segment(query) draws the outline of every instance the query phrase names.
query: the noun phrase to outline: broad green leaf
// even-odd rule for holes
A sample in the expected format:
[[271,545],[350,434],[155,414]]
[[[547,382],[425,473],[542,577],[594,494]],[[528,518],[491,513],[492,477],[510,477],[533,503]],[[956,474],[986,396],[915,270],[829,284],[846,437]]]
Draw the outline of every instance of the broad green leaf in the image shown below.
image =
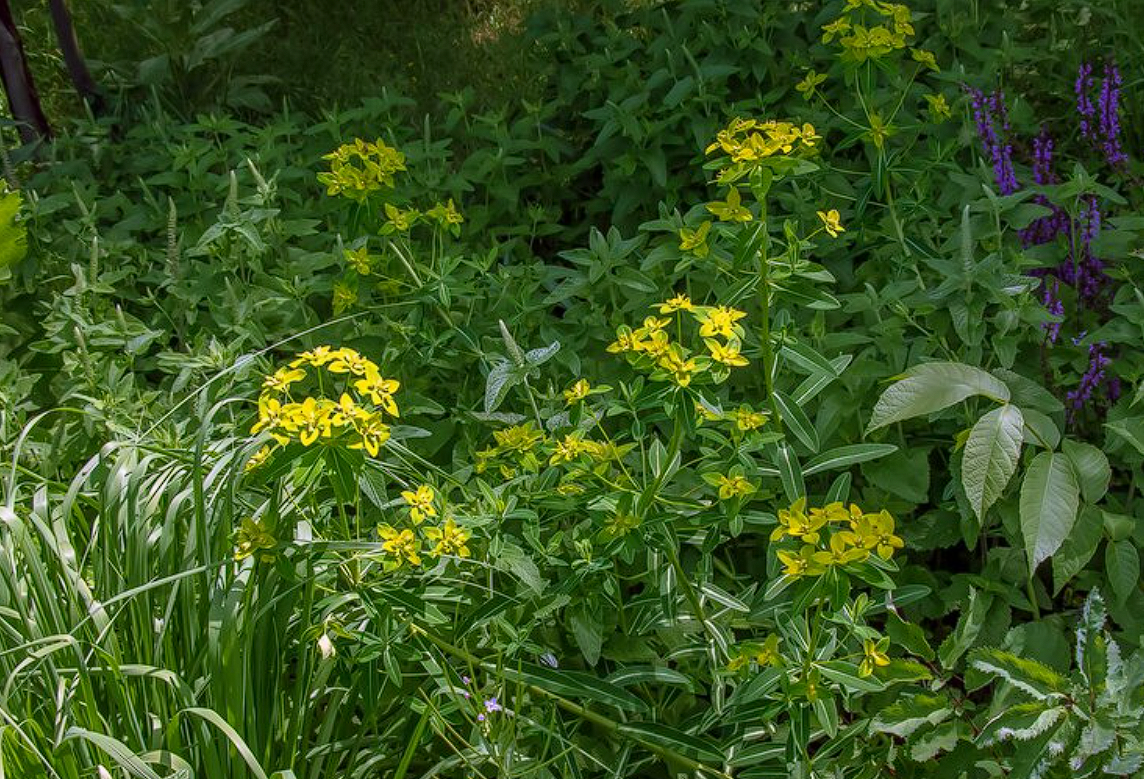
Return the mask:
[[885,390],[876,403],[867,431],[869,432],[893,423],[939,411],[972,396],[981,395],[1004,404],[1010,399],[1010,390],[1001,380],[976,367],[952,362],[932,362],[918,365],[908,371],[903,378]]
[[800,406],[787,396],[777,391],[773,394],[783,422],[807,448],[816,453],[820,446],[818,434],[812,423]]
[[1111,469],[1106,455],[1098,448],[1089,444],[1065,439],[1062,444],[1062,451],[1069,458],[1077,475],[1082,495],[1088,503],[1098,503],[1107,491],[1111,477]]
[[1041,452],[1031,463],[1025,475],[1020,494],[1020,522],[1029,561],[1030,577],[1040,563],[1055,553],[1067,538],[1075,523],[1079,502],[1079,488],[1072,464],[1064,454],[1056,452]]
[[886,613],[887,617],[885,625],[886,633],[890,638],[892,645],[903,647],[915,655],[927,660],[932,660],[935,656],[934,652],[927,639],[924,631],[920,625],[904,621],[894,609],[887,609]]
[[1131,445],[1139,454],[1144,455],[1144,417],[1135,417],[1106,423],[1105,428]]
[[1139,553],[1132,541],[1128,540],[1107,543],[1105,554],[1105,567],[1109,582],[1118,599],[1122,602],[1140,586],[1140,564]]
[[978,518],[982,519],[990,506],[999,498],[1015,471],[1020,457],[1023,431],[1023,420],[1020,410],[1015,406],[1006,404],[987,413],[978,420],[971,430],[965,446],[962,467],[962,483],[971,507]]
[[807,461],[803,468],[803,476],[809,476],[819,472],[831,470],[879,458],[891,454],[897,450],[897,446],[890,444],[856,444],[838,447],[819,454]]
[[994,648],[986,648],[974,652],[969,663],[976,669],[992,676],[999,677],[1031,696],[1041,700],[1055,699],[1067,696],[1069,689],[1068,679],[1048,666],[1036,661]]
[[572,635],[589,666],[595,666],[599,660],[603,641],[603,628],[599,616],[584,603],[577,603],[569,607],[568,612]]
[[619,732],[644,741],[668,747],[681,753],[686,754],[711,763],[720,764],[727,759],[718,745],[709,740],[692,735],[676,728],[658,723],[627,723],[619,725]]
[[978,746],[989,747],[998,742],[1008,740],[1027,741],[1043,734],[1068,715],[1068,706],[1051,706],[1041,700],[1008,706],[988,722],[977,736]]
[[1010,401],[1024,408],[1034,409],[1047,414],[1053,414],[1063,411],[1064,407],[1061,401],[1049,391],[1036,382],[1012,371],[1001,368],[991,372],[1003,380],[1011,392]]
[[1051,559],[1053,575],[1054,596],[1059,593],[1065,584],[1085,567],[1096,551],[1103,534],[1103,519],[1101,510],[1086,505],[1080,512],[1077,521],[1061,546]]
[[1045,414],[1037,410],[1025,407],[1021,407],[1024,425],[1024,438],[1025,442],[1051,451],[1056,449],[1061,439],[1061,433],[1056,424]]
[[901,699],[880,710],[870,726],[873,730],[904,738],[909,736],[921,727],[927,725],[937,725],[952,714],[951,704],[947,696],[920,693]]
[[955,630],[943,641],[938,650],[938,657],[943,668],[951,670],[964,653],[970,649],[977,640],[992,602],[992,596],[983,595],[977,590],[971,587],[969,591],[968,604],[963,608]]

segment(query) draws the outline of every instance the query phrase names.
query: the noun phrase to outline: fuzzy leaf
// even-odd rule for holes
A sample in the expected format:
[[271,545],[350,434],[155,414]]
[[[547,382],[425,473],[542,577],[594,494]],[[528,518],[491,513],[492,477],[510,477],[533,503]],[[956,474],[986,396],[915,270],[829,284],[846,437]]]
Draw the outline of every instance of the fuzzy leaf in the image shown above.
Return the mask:
[[1061,453],[1043,452],[1032,461],[1025,475],[1020,494],[1020,522],[1029,561],[1030,577],[1040,563],[1057,552],[1073,528],[1079,504],[1079,488],[1074,470],[1069,459]]
[[1001,380],[976,367],[952,362],[932,362],[918,365],[908,371],[905,376],[883,392],[875,406],[867,432],[900,421],[936,412],[974,395],[982,395],[1002,403],[1009,402],[1010,390]]
[[971,430],[965,446],[962,469],[962,483],[971,506],[978,519],[982,519],[990,506],[999,498],[1015,471],[1019,460],[1023,437],[1023,418],[1019,408],[1007,404],[991,411],[982,416]]

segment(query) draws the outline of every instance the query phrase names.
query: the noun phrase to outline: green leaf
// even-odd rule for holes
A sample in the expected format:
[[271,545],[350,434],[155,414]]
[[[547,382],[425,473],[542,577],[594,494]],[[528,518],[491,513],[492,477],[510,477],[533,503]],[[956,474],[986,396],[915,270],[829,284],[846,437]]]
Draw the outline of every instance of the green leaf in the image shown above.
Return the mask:
[[886,456],[896,451],[898,446],[888,444],[857,444],[838,447],[819,454],[807,461],[803,468],[803,476],[809,476],[820,472],[841,468]]
[[706,739],[700,738],[673,727],[657,723],[627,723],[619,725],[619,732],[637,739],[667,747],[702,760],[717,764],[723,763],[727,758],[716,744]]
[[576,603],[568,608],[571,631],[574,639],[589,666],[595,666],[599,660],[603,641],[603,627],[599,616],[587,607],[587,603]]
[[825,678],[835,682],[850,691],[865,692],[878,692],[885,689],[885,685],[873,676],[863,677],[859,674],[857,665],[848,662],[835,660],[816,663],[815,666]]
[[650,666],[636,667],[627,667],[612,673],[605,680],[610,683],[622,687],[646,683],[676,685],[687,688],[693,692],[700,692],[700,686],[689,677],[671,668]]
[[813,452],[817,452],[820,446],[819,437],[813,425],[802,409],[784,394],[776,391],[774,397],[783,421],[787,426],[804,445]]
[[955,630],[943,641],[938,650],[938,657],[944,669],[951,670],[964,653],[973,646],[984,625],[986,616],[992,603],[992,596],[983,596],[971,586],[967,606],[962,608],[961,614]]
[[1130,539],[1107,543],[1105,557],[1105,567],[1109,582],[1118,599],[1122,602],[1133,592],[1138,588],[1140,580],[1140,561],[1138,551]]
[[1027,741],[1042,735],[1068,715],[1068,706],[1050,706],[1042,700],[1010,706],[1004,709],[986,724],[977,737],[978,746],[988,747],[998,742],[1008,740]]
[[908,371],[903,378],[885,390],[876,403],[867,432],[904,420],[936,412],[975,395],[982,395],[1004,404],[1010,399],[1010,390],[1001,380],[978,368],[954,362],[932,362],[918,365]]
[[1020,410],[1015,406],[1006,404],[987,413],[978,420],[971,430],[965,446],[962,469],[962,483],[971,507],[978,518],[982,519],[990,506],[999,498],[1015,471],[1020,457],[1023,431],[1023,420]]
[[1060,430],[1051,418],[1039,411],[1025,407],[1021,408],[1024,425],[1024,439],[1026,443],[1044,448],[1051,451],[1057,447],[1061,439]]
[[1025,475],[1020,494],[1020,522],[1029,561],[1030,577],[1040,563],[1054,554],[1061,546],[1075,523],[1079,502],[1079,488],[1071,462],[1064,454],[1053,452],[1041,452],[1031,463]]
[[1091,506],[1084,506],[1073,528],[1058,551],[1052,557],[1054,596],[1058,594],[1066,583],[1084,568],[1096,551],[1103,534],[1104,523],[1101,510]]
[[822,355],[812,348],[801,342],[787,341],[780,350],[780,355],[802,368],[809,374],[823,373],[836,378],[839,374],[834,365]]
[[22,223],[17,220],[22,201],[21,195],[16,192],[6,192],[0,196],[0,281],[6,280],[10,275],[10,267],[24,258],[27,250],[27,236],[26,229]]
[[129,775],[138,779],[162,779],[159,775],[145,763],[124,743],[110,736],[73,726],[69,728],[60,741],[64,742],[74,739],[80,739],[88,742],[107,755],[115,764]]
[[1107,491],[1111,477],[1111,469],[1106,455],[1098,448],[1089,444],[1065,439],[1062,445],[1062,450],[1072,464],[1078,479],[1082,495],[1088,503],[1098,503]]
[[944,696],[919,693],[908,698],[902,699],[882,709],[871,723],[871,728],[876,731],[904,738],[909,736],[924,725],[938,725],[952,714],[952,710],[949,699]]
[[622,709],[642,712],[647,710],[647,705],[639,698],[622,688],[588,673],[553,669],[527,663],[521,663],[515,666],[505,666],[498,671],[493,663],[486,663],[485,667],[509,680],[529,684],[558,696],[579,699],[585,699]]
[[1119,420],[1105,424],[1105,428],[1131,445],[1140,454],[1144,455],[1144,418],[1138,417]]
[[776,466],[788,500],[792,503],[806,494],[806,490],[801,467],[795,454],[785,442],[779,442],[774,448],[774,461]]
[[932,660],[935,655],[933,650],[926,638],[925,632],[920,625],[904,621],[899,615],[895,609],[887,609],[887,617],[885,625],[886,633],[889,637],[893,645],[903,647],[911,653],[926,660]]
[[1000,678],[1038,700],[1046,700],[1062,698],[1067,696],[1069,689],[1068,679],[1048,666],[1036,661],[994,648],[988,648],[975,651],[969,663],[978,670],[991,676]]

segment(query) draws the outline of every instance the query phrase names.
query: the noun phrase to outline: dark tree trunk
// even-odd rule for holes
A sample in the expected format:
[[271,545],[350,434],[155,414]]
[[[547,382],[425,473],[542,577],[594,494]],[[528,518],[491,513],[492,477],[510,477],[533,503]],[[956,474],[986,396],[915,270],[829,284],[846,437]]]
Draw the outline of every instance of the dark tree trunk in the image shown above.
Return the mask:
[[90,107],[93,113],[102,113],[103,101],[98,86],[88,70],[80,48],[66,0],[49,0],[49,8],[60,46],[72,82],[80,96]]
[[0,79],[3,83],[12,117],[16,120],[21,138],[26,144],[51,137],[51,129],[41,107],[32,75],[28,67],[20,37],[9,5],[8,0],[0,0]]

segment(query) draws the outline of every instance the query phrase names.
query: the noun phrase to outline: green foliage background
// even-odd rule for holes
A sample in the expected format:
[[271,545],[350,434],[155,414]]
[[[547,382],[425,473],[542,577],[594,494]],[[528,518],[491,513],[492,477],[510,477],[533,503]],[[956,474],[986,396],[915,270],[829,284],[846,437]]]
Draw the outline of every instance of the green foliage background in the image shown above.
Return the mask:
[[[1144,750],[1144,594],[1140,586],[1144,290],[1141,281],[1142,18],[1137,4],[912,2],[916,46],[932,51],[941,70],[924,75],[908,55],[853,69],[820,36],[845,3],[672,2],[324,4],[76,4],[82,41],[112,99],[107,116],[87,117],[69,95],[50,47],[43,8],[23,8],[26,41],[59,137],[47,147],[7,151],[4,174],[23,201],[5,195],[0,231],[0,561],[0,765],[8,776],[272,777],[377,776],[1033,776],[1138,775]],[[379,459],[288,448],[264,470],[245,473],[261,380],[297,353],[320,344],[353,346],[400,382],[401,426]],[[771,417],[760,431],[700,421],[691,395],[647,376],[606,347],[681,290],[700,303],[745,309],[747,368],[696,392],[729,415],[742,404]],[[816,170],[752,187],[770,232],[717,222],[707,257],[680,248],[680,231],[712,218],[704,204],[725,198],[703,151],[734,115],[811,122],[824,138]],[[1074,215],[1083,196],[1101,197],[1108,226],[1096,244],[1114,284],[1100,307],[1067,301],[1061,340],[1048,347],[1041,293],[1029,270],[1061,261],[1063,245],[1023,249],[1017,232],[1046,211],[1029,197],[1031,139],[1044,125],[1056,136],[1060,184],[1038,191]],[[891,513],[906,547],[888,564],[791,582],[770,539],[780,511],[805,495],[815,507],[836,499]],[[329,151],[360,136],[401,149],[408,167],[385,202],[422,208],[453,198],[466,218],[458,237],[421,227],[403,241],[382,236],[382,209],[327,196],[316,178]],[[473,536],[474,558],[392,570],[373,527],[406,520],[401,491],[425,482]],[[1120,116],[1130,166],[1113,170],[1078,136],[1072,91],[1078,63],[1112,58],[1126,75]],[[555,441],[582,428],[631,447],[609,470],[539,460],[480,470],[495,431],[530,420]],[[1005,91],[1024,191],[1000,198],[962,86]],[[1108,344],[1121,396],[1067,412],[1095,342]],[[235,561],[239,530],[252,516],[268,534],[267,553]],[[377,265],[369,277],[348,270],[342,250],[367,245]],[[605,391],[569,412],[562,392],[582,378]],[[847,231],[835,240],[812,233],[825,209],[839,209]],[[755,492],[726,501],[716,495],[720,475],[743,476]],[[793,268],[759,282],[758,242]],[[889,649],[890,666],[861,675],[866,642]],[[811,68],[828,76],[812,100],[795,88]],[[871,113],[895,117],[885,142],[873,142]],[[953,113],[941,122],[924,98],[941,94]],[[768,637],[779,636],[781,663],[762,655]],[[630,515],[635,531],[606,530]]]

